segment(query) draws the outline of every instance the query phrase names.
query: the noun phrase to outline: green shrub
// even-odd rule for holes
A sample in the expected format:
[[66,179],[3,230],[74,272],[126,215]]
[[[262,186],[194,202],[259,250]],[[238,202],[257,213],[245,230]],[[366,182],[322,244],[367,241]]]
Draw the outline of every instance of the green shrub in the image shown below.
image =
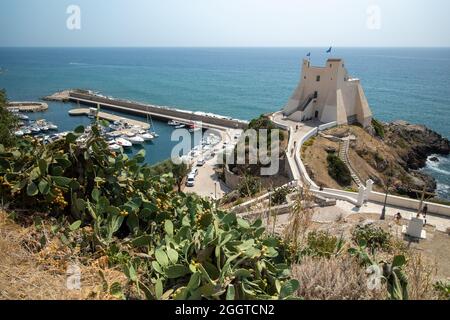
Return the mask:
[[0,90],[0,141],[3,146],[8,147],[15,145],[16,139],[14,135],[13,131],[17,124],[19,119],[7,110],[7,99],[6,94],[4,90]]
[[434,290],[437,292],[439,299],[444,300],[450,300],[450,281],[439,281],[434,284]]
[[350,185],[352,180],[350,171],[349,170],[343,161],[335,154],[330,153],[327,157],[328,167],[328,174],[336,181],[342,186],[346,186]]
[[271,201],[273,205],[280,205],[286,202],[287,198],[287,194],[288,196],[293,190],[293,189],[287,186],[283,186],[283,187],[276,188],[273,192],[271,196]]
[[329,258],[333,254],[339,252],[342,247],[344,243],[343,238],[340,239],[334,236],[327,232],[323,231],[313,231],[308,234],[307,241],[307,246],[303,253],[312,256],[326,257]]
[[249,175],[244,175],[239,184],[237,188],[238,191],[241,197],[249,197],[254,195],[261,191],[261,183],[259,178]]
[[371,224],[363,226],[357,226],[352,232],[352,240],[356,243],[366,242],[366,247],[373,251],[378,249],[387,250],[391,250],[391,241],[392,237],[390,233],[386,231],[379,227],[374,226]]
[[375,131],[375,134],[379,137],[383,139],[385,135],[384,127],[382,123],[379,121],[375,119],[372,119],[372,125]]

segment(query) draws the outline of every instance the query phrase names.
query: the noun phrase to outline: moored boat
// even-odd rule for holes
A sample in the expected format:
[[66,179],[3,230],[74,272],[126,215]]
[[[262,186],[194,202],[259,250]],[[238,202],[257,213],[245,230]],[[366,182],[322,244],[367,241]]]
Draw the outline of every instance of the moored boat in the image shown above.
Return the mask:
[[173,120],[172,120],[168,122],[168,125],[173,126],[177,126],[181,124],[180,122]]
[[127,136],[125,139],[132,143],[133,145],[137,145],[142,144],[144,143],[144,139],[138,135],[133,135],[135,136]]
[[126,139],[125,139],[121,137],[120,137],[116,139],[115,138],[116,143],[120,146],[124,148],[128,148],[132,146],[132,143]]

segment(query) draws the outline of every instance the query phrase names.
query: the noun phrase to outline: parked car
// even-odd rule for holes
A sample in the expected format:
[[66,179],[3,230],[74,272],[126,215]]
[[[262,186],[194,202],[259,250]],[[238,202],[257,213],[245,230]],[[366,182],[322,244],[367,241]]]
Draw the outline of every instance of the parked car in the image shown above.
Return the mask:
[[205,160],[203,159],[199,159],[197,162],[197,166],[201,167],[205,164]]
[[191,174],[189,174],[187,178],[186,185],[188,187],[193,187],[195,183],[195,175]]
[[191,173],[190,171],[189,175],[197,176],[198,174],[198,168],[194,168],[196,167],[192,168]]

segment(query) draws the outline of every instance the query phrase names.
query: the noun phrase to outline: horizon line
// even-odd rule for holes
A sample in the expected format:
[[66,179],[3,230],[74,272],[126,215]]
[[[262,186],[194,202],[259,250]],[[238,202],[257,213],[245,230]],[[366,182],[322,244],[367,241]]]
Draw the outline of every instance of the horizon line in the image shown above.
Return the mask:
[[[328,48],[331,46],[261,46],[27,46],[29,45],[21,46],[0,46],[1,49],[16,48],[21,48],[25,49],[30,48],[45,48],[52,49],[50,48],[60,49],[64,48],[73,49],[78,48],[82,49],[84,48],[88,49],[90,48],[95,49],[104,48],[125,49],[129,48],[140,49],[150,49],[152,48],[157,49],[159,48],[164,49],[168,48],[173,49],[181,48],[179,49],[204,49],[219,48],[228,49],[226,48],[235,49],[265,49],[263,48],[272,49],[315,49]],[[332,46],[333,49],[359,48],[362,49],[384,48],[413,49],[449,49],[450,46]]]

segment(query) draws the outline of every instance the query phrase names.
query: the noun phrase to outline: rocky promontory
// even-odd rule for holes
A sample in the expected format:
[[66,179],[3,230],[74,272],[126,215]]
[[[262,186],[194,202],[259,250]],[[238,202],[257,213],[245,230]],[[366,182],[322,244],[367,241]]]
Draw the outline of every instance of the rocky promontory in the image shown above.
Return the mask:
[[387,144],[396,149],[399,155],[406,163],[408,168],[411,169],[416,170],[424,167],[429,156],[434,154],[443,155],[450,155],[450,143],[448,139],[444,138],[439,134],[423,125],[411,124],[405,121],[396,121],[384,125],[385,131],[385,136],[384,140]]
[[302,153],[302,158],[308,171],[315,182],[325,187],[357,190],[357,184],[353,181],[351,185],[345,186],[339,184],[329,175],[327,157],[331,150],[339,151],[339,139],[348,136],[352,136],[348,155],[351,165],[362,182],[371,179],[375,182],[375,190],[383,192],[388,186],[392,192],[413,197],[417,196],[416,190],[421,190],[425,187],[426,191],[433,193],[436,189],[436,182],[434,178],[426,174],[421,170],[426,164],[428,157],[435,155],[450,155],[450,141],[439,134],[423,125],[412,124],[405,121],[396,121],[389,123],[383,123],[375,120],[370,128],[364,129],[357,125],[341,126],[327,130],[304,147]]

